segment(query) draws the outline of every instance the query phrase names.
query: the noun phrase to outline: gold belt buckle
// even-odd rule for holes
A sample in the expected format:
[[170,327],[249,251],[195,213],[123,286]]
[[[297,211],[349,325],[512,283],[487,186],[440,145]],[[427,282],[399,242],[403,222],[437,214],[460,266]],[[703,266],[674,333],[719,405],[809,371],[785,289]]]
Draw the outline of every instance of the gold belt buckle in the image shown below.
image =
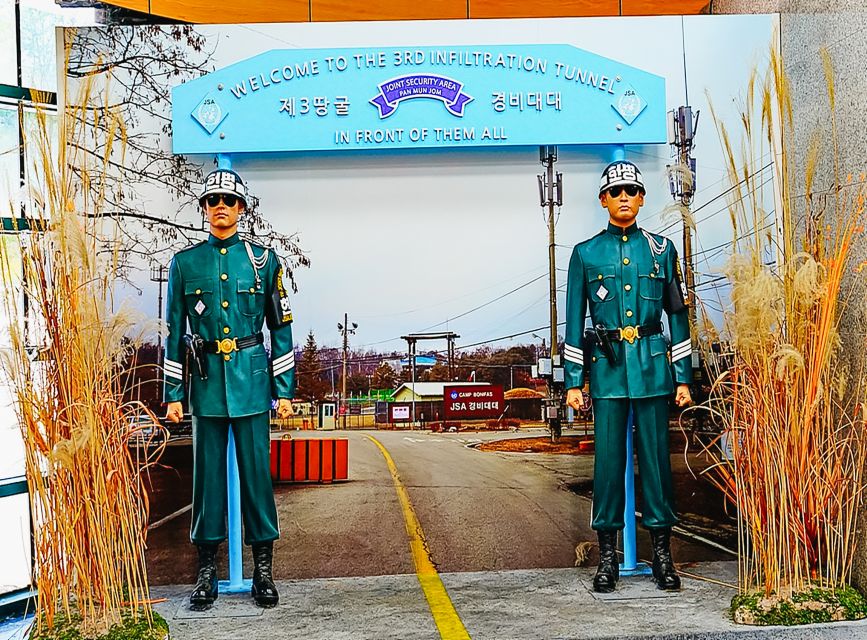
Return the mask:
[[620,334],[621,340],[625,340],[632,344],[639,337],[637,327],[633,326],[628,326],[620,329]]
[[225,338],[217,342],[218,353],[225,354],[229,354],[233,352],[238,350],[236,340],[236,338]]

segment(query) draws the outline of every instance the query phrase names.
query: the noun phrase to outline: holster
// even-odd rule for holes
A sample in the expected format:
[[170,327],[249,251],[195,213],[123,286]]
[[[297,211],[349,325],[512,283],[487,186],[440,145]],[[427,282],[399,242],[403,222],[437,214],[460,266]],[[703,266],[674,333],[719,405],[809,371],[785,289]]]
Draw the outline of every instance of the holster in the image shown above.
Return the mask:
[[598,343],[603,353],[611,364],[617,364],[617,358],[607,329],[601,323],[594,326],[594,331],[597,343]]
[[204,348],[205,344],[203,338],[197,334],[185,334],[183,338],[188,355],[198,374],[201,380],[207,380],[207,362]]

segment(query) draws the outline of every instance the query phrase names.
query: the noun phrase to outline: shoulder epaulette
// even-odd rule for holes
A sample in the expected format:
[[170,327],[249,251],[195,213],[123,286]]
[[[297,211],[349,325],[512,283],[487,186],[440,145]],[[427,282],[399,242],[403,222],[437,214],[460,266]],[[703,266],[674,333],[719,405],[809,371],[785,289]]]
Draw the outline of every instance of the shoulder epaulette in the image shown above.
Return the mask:
[[578,243],[576,246],[581,246],[587,244],[603,235],[608,232],[604,229],[603,229],[593,236],[583,241]]
[[203,245],[207,244],[207,241],[201,241],[199,242],[184,248],[176,252],[176,256],[190,251],[199,247]]

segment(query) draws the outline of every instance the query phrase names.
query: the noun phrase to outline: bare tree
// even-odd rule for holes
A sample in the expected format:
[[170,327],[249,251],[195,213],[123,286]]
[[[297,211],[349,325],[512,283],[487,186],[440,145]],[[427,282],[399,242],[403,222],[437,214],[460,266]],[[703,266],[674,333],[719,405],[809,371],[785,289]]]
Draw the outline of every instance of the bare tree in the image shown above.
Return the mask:
[[[124,253],[120,262],[125,272],[143,260],[152,264],[165,264],[172,253],[204,237],[205,229],[196,198],[196,188],[213,167],[200,165],[171,152],[171,85],[198,78],[213,70],[210,60],[214,48],[193,25],[171,25],[107,26],[67,31],[66,43],[68,52],[67,77],[70,85],[99,78],[105,80],[103,94],[90,108],[87,125],[91,138],[85,143],[71,142],[79,148],[100,157],[110,156],[109,170],[102,180],[86,182],[86,188],[103,191],[107,215],[117,222],[116,231],[123,237]],[[309,265],[309,260],[301,248],[298,233],[278,234],[259,211],[258,197],[250,193],[243,235],[276,251],[295,290],[294,269]],[[153,211],[147,208],[148,197],[159,193],[170,194],[176,204],[173,210]],[[111,118],[99,117],[107,110],[119,112],[126,129],[111,128]]]

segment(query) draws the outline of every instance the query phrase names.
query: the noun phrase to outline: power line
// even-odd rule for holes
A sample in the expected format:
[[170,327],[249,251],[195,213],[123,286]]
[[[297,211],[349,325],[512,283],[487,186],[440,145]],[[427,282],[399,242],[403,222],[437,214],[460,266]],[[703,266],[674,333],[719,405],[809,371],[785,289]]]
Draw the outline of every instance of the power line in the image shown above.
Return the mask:
[[[751,230],[739,237],[716,246],[694,253],[694,256],[698,256],[713,251],[724,248],[752,235],[757,232]],[[758,230],[759,233],[775,226],[773,223],[770,223]],[[774,214],[775,210],[772,209],[766,214],[765,219]]]
[[546,272],[507,292],[458,315],[420,330],[420,333],[463,317],[502,299],[535,282],[547,276]]
[[[418,331],[423,332],[468,315],[478,310],[496,302],[545,277],[548,273],[544,273],[524,283],[507,292],[456,316],[448,318],[444,321],[429,326]],[[364,344],[360,346],[373,346],[401,340],[399,336]]]
[[[513,338],[519,336],[544,330],[549,328],[549,325],[545,325],[540,327],[496,338],[460,346],[457,346],[456,349],[465,349],[490,343]],[[565,325],[565,321],[559,322],[557,326]]]
[[528,273],[537,271],[542,265],[537,266],[499,281],[487,286],[444,300],[428,305],[403,311],[391,312],[382,314],[366,315],[359,315],[359,319],[372,319],[384,317],[392,318],[396,316],[406,315],[433,308],[482,292],[523,276]]
[[[755,176],[760,174],[773,165],[773,161],[771,161],[749,176],[741,180],[727,189],[701,205],[695,208],[692,212],[694,214],[703,209],[715,201],[725,196],[736,189],[742,183],[754,178]],[[661,234],[680,223],[680,220],[675,220],[662,228],[653,232]],[[721,212],[728,210],[730,205],[729,205],[697,221],[696,225],[700,222],[705,221]],[[757,188],[763,186],[773,179],[773,175],[772,177],[762,182]],[[744,199],[748,194],[745,194],[735,202],[737,202]],[[755,189],[749,193],[755,192]]]

